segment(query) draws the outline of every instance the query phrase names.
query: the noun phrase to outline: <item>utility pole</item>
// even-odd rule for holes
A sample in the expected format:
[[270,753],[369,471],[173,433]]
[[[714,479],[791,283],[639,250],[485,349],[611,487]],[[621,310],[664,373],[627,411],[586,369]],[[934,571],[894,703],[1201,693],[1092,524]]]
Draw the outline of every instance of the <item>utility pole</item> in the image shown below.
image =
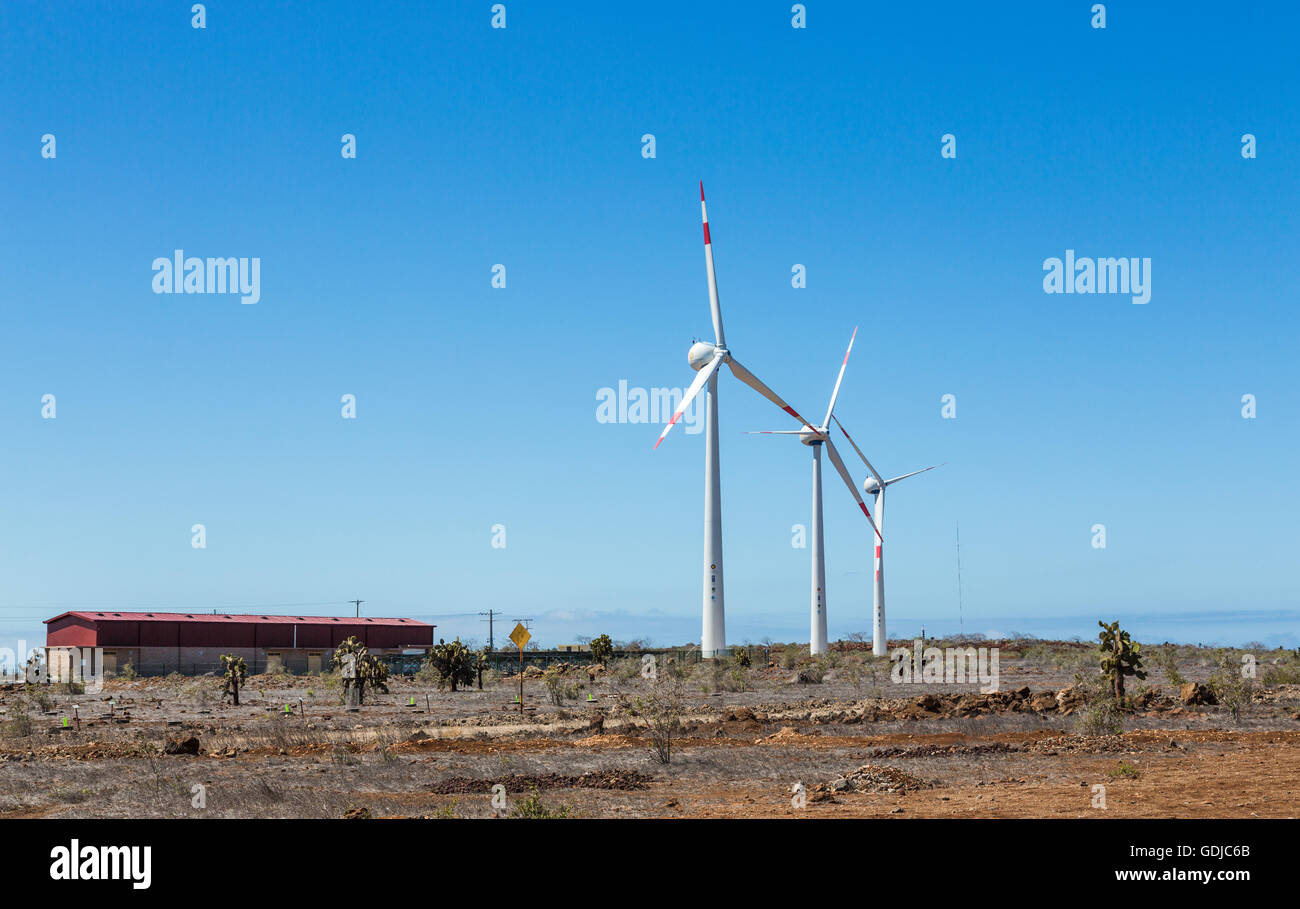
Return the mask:
[[366,601],[359,599],[356,599],[348,601],[354,603],[356,610],[355,614],[359,619],[359,608],[361,604]]
[[489,639],[488,652],[494,652],[493,621],[495,611],[491,609],[485,612],[481,612],[478,614],[488,616],[489,630]]
[[960,551],[960,537],[959,520],[956,525],[956,547],[957,569],[957,588],[959,615],[959,632],[964,636],[964,623],[962,617],[963,608],[962,599],[961,566]]

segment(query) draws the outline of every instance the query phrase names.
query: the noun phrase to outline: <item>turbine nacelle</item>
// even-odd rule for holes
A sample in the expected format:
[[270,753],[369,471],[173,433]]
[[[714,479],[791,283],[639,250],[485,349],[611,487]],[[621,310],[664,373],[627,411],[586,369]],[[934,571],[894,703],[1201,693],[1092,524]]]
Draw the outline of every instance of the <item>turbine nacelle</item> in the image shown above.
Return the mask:
[[868,494],[874,495],[880,488],[880,484],[874,476],[866,478],[863,483],[863,491]]
[[691,368],[697,372],[707,366],[714,358],[720,349],[717,345],[704,341],[698,341],[692,345],[688,351],[688,362]]
[[826,432],[814,428],[806,424],[799,431],[798,437],[800,442],[806,445],[810,446],[821,443],[826,441],[828,437]]

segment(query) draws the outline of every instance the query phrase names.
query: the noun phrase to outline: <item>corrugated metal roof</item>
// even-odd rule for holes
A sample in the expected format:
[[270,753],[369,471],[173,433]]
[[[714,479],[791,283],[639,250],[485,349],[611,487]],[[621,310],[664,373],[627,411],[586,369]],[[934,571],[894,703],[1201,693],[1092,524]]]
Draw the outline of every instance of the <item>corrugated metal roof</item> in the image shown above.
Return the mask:
[[68,616],[74,616],[93,621],[101,620],[114,621],[146,621],[279,624],[364,625],[435,627],[430,624],[407,618],[303,616],[232,614],[148,612],[93,611],[77,610],[66,612],[46,620],[46,624]]

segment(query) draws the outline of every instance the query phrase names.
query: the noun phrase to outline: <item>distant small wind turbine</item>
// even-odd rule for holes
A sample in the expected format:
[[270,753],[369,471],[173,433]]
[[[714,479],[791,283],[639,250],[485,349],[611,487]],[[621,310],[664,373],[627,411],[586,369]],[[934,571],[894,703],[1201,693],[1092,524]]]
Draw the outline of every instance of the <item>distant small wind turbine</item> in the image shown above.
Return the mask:
[[[875,573],[873,603],[873,656],[884,656],[887,652],[882,545],[882,539],[878,538],[875,547]],[[935,465],[887,480],[883,479],[854,442],[838,419],[834,421],[872,474],[863,483],[863,491],[874,496],[877,529],[883,528],[883,506],[885,489],[895,483],[943,465]]]
[[765,431],[751,434],[774,434],[797,435],[800,442],[811,447],[813,454],[812,487],[812,524],[810,618],[810,653],[814,655],[825,653],[828,647],[822,495],[821,452],[823,444],[833,464],[869,522],[877,532],[877,551],[879,551],[879,529],[829,436],[829,425],[856,334],[855,328],[839,372],[825,417],[819,427],[806,424],[798,431]]

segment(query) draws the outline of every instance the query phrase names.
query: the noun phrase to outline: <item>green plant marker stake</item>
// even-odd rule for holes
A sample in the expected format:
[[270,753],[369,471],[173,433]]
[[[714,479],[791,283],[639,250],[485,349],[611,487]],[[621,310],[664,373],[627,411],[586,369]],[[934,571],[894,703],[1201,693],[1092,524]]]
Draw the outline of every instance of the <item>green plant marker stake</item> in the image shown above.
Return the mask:
[[284,706],[284,713],[287,715],[291,713],[291,710],[290,705],[286,704]]
[[414,696],[410,696],[409,706],[415,706],[415,701]]
[[64,715],[62,724],[65,729],[69,726],[69,721],[67,716],[65,716]]

